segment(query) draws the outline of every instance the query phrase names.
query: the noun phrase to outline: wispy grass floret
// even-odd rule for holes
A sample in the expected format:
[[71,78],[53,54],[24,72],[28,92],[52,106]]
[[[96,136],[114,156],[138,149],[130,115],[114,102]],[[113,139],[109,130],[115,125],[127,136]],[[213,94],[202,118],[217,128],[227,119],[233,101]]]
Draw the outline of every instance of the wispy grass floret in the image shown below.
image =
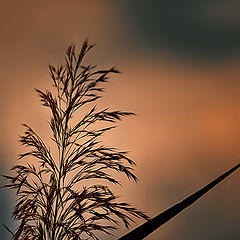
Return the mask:
[[[100,98],[104,89],[102,85],[107,82],[110,74],[120,72],[113,67],[106,70],[96,70],[96,66],[89,65],[85,66],[83,60],[85,56],[93,46],[86,41],[82,45],[80,52],[76,54],[75,46],[71,45],[66,51],[65,64],[56,66],[49,65],[50,74],[53,84],[53,91],[44,91],[36,89],[43,105],[50,110],[51,117],[49,123],[51,134],[58,153],[54,156],[45,142],[32,128],[24,124],[25,132],[20,138],[20,143],[29,148],[28,152],[20,154],[19,158],[28,160],[11,168],[14,174],[3,176],[10,182],[3,187],[16,189],[17,201],[12,216],[20,222],[15,232],[10,231],[14,240],[35,239],[51,240],[70,239],[98,239],[98,233],[102,232],[111,235],[121,220],[127,228],[135,218],[149,219],[145,213],[126,203],[119,201],[117,196],[111,191],[109,183],[120,184],[114,172],[121,173],[131,180],[138,181],[133,171],[134,162],[127,157],[127,153],[104,145],[101,138],[103,134],[115,127],[116,122],[127,116],[134,115],[130,112],[112,111],[105,109],[99,111],[94,103]],[[81,119],[74,123],[73,115],[87,105],[91,106]],[[99,127],[101,123],[105,123],[103,127]]]

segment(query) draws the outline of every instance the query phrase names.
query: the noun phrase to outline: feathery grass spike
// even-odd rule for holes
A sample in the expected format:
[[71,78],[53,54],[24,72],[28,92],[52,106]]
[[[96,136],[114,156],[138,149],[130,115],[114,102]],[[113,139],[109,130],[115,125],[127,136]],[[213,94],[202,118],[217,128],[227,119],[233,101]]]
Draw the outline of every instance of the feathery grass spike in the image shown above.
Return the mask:
[[[56,146],[57,154],[53,155],[49,148],[41,137],[28,125],[24,124],[25,132],[20,138],[20,143],[28,148],[27,152],[20,154],[19,158],[28,160],[12,168],[13,175],[4,177],[10,182],[4,187],[16,190],[17,200],[13,213],[14,219],[18,220],[19,224],[13,234],[12,240],[35,239],[51,240],[68,239],[98,239],[99,232],[111,235],[121,220],[127,228],[135,217],[144,219],[148,219],[147,215],[133,206],[119,201],[117,197],[111,190],[107,183],[120,184],[115,173],[120,173],[130,179],[137,180],[132,168],[134,162],[127,157],[126,153],[104,145],[100,136],[115,127],[116,122],[127,116],[133,115],[133,113],[120,111],[98,110],[96,106],[92,106],[101,96],[100,94],[104,91],[103,84],[108,81],[110,73],[120,73],[114,68],[102,70],[95,70],[96,66],[83,64],[84,57],[93,46],[86,39],[78,55],[75,46],[71,45],[66,52],[65,65],[49,66],[50,75],[53,82],[53,91],[36,89],[43,106],[49,108],[51,117],[49,123],[53,142]],[[90,109],[77,122],[72,120],[74,114],[81,110],[83,106]],[[99,128],[102,122],[104,126]]]

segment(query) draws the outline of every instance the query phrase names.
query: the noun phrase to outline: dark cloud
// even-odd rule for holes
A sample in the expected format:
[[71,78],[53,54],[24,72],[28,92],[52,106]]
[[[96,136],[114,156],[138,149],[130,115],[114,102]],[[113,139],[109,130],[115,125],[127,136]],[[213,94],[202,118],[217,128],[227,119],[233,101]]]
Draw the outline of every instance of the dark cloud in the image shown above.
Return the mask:
[[142,1],[134,0],[132,1],[124,1],[124,14],[128,20],[127,22],[130,26],[129,30],[134,38],[136,43],[140,43],[143,46],[154,51],[163,50],[168,50],[175,55],[196,60],[225,60],[239,54],[240,46],[240,33],[239,2],[234,0],[227,1],[203,0],[186,0],[182,1],[174,0],[158,0]]

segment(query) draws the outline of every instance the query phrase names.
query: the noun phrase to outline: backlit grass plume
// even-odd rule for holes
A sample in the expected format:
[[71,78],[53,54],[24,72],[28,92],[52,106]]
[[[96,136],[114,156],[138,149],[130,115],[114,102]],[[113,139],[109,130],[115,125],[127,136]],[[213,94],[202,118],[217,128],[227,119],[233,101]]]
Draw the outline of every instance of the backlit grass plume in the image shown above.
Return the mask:
[[[67,51],[64,65],[54,66],[49,66],[51,78],[53,82],[53,91],[36,90],[40,97],[42,104],[50,110],[51,117],[49,123],[52,138],[58,152],[53,156],[49,146],[45,144],[43,139],[28,125],[24,125],[25,133],[20,138],[21,144],[28,147],[29,151],[20,155],[20,159],[25,158],[24,162],[12,168],[13,176],[4,176],[9,182],[5,187],[16,190],[17,200],[12,216],[19,221],[19,225],[12,234],[12,239],[16,240],[39,239],[47,240],[74,239],[98,239],[98,233],[103,232],[110,235],[121,220],[128,227],[135,217],[147,219],[146,214],[126,203],[119,202],[117,198],[109,187],[109,183],[120,184],[116,177],[116,173],[120,173],[133,180],[137,180],[132,168],[134,162],[126,156],[126,152],[122,152],[115,148],[104,146],[101,139],[103,134],[115,127],[115,123],[123,117],[134,114],[130,112],[111,111],[107,109],[97,110],[96,105],[92,105],[104,90],[102,86],[108,79],[110,73],[119,73],[114,67],[107,70],[95,70],[96,66],[83,66],[83,59],[86,54],[93,46],[84,41],[79,54],[76,54],[75,45],[70,46]],[[77,112],[81,112],[81,119],[77,120],[76,114],[73,122],[73,115]]]

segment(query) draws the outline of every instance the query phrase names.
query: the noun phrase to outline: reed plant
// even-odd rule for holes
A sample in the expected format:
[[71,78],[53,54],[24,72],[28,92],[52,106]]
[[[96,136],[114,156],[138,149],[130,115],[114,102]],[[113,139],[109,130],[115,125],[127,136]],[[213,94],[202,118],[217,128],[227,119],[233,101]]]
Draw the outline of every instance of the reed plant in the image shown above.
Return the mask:
[[50,74],[53,85],[52,90],[43,91],[38,89],[36,91],[40,97],[42,105],[48,108],[51,116],[49,122],[50,136],[56,148],[56,154],[54,154],[44,140],[29,126],[24,123],[25,132],[20,138],[20,143],[28,148],[28,152],[19,155],[20,163],[12,168],[12,175],[4,175],[8,182],[4,187],[16,190],[17,201],[12,214],[19,224],[14,232],[5,226],[12,235],[12,239],[16,240],[39,239],[45,240],[78,239],[99,239],[98,234],[102,232],[108,235],[113,235],[113,231],[122,221],[127,228],[135,218],[149,219],[145,213],[125,202],[121,202],[111,189],[112,184],[120,185],[116,172],[125,175],[129,180],[138,181],[133,172],[134,162],[127,157],[127,152],[118,150],[117,148],[104,146],[102,136],[116,126],[116,122],[126,116],[135,115],[131,112],[117,111],[111,111],[107,108],[98,111],[96,102],[104,91],[103,84],[108,81],[110,75],[120,73],[113,67],[106,70],[97,70],[96,66],[83,64],[84,58],[93,46],[86,39],[78,54],[73,44],[66,51],[65,61],[64,65],[49,66]]

